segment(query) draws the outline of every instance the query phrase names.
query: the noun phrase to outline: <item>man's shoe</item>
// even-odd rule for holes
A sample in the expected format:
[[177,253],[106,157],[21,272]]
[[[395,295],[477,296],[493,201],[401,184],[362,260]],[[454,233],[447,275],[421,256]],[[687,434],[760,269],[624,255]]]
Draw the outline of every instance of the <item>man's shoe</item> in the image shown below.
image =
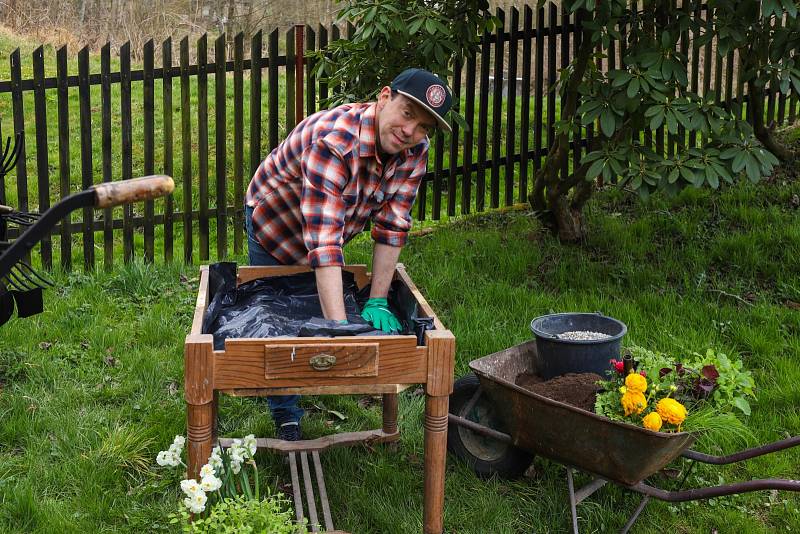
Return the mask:
[[300,427],[299,422],[289,422],[281,424],[278,430],[278,439],[286,441],[298,441],[302,439],[301,431]]

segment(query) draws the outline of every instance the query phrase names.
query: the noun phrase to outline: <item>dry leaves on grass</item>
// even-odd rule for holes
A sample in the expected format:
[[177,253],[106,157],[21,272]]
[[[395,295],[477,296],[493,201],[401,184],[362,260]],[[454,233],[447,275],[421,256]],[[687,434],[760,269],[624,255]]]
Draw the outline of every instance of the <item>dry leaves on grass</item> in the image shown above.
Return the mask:
[[357,401],[358,408],[367,409],[373,407],[382,405],[382,397],[378,395],[369,395],[360,397]]

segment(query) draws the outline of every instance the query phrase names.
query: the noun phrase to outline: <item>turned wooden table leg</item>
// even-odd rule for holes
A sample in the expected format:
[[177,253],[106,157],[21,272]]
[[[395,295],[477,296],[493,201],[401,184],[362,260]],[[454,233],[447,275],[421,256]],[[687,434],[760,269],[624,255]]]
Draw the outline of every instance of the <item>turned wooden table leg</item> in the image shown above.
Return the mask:
[[185,397],[187,405],[188,463],[188,477],[197,479],[200,469],[207,461],[211,453],[216,415],[216,403],[217,397],[214,391],[214,374],[213,339],[211,335],[189,335],[186,340],[184,356]]
[[424,429],[424,456],[425,460],[424,493],[424,534],[440,534],[443,530],[443,515],[447,437],[447,420],[449,397],[439,397],[427,396],[426,401]]
[[449,395],[452,391],[455,353],[455,340],[451,332],[444,330],[432,330],[425,333],[428,350],[424,435],[425,472],[423,529],[425,534],[441,534],[443,530],[443,518]]
[[210,456],[213,442],[214,402],[201,405],[187,404],[188,462],[188,478],[198,479],[200,469],[208,460]]
[[397,432],[398,404],[398,395],[395,393],[390,393],[388,394],[383,394],[382,399],[383,412],[382,413],[383,421],[382,430],[386,433],[393,433]]
[[[398,395],[395,393],[390,393],[382,395],[382,405],[383,409],[382,416],[383,418],[382,431],[388,434],[395,434],[398,430],[397,424],[398,414]],[[399,441],[391,441],[385,444],[386,449],[391,452],[397,452],[399,445]]]

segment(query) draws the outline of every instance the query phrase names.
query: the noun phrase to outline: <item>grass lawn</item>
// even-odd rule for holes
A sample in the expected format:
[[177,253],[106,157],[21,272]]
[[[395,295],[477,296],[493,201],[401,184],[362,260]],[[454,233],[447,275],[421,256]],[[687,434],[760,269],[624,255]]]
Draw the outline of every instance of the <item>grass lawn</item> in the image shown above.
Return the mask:
[[[594,197],[587,209],[592,233],[583,245],[562,246],[524,210],[460,220],[412,240],[400,259],[457,341],[457,376],[467,373],[469,361],[531,338],[527,325],[533,317],[552,311],[600,311],[624,321],[630,329],[624,342],[677,354],[714,347],[729,354],[740,354],[756,377],[758,398],[748,424],[756,435],[750,443],[698,443],[698,450],[718,454],[800,433],[800,316],[800,218],[793,196],[800,195],[800,183],[779,177],[768,184],[736,186],[717,194],[690,189],[673,201],[655,198],[643,204],[623,191],[607,190]],[[179,506],[178,474],[155,466],[155,455],[186,429],[182,387],[184,336],[189,330],[197,287],[197,266],[145,266],[137,263],[106,274],[55,274],[58,288],[45,292],[45,313],[31,318],[11,320],[0,332],[0,532],[169,532],[168,515]],[[400,425],[404,436],[399,450],[340,449],[323,454],[336,527],[355,533],[420,533],[422,521],[422,398],[411,388],[400,396]],[[479,480],[465,466],[450,458],[446,478],[445,525],[450,533],[567,532],[569,525],[564,468],[537,458],[533,476],[517,481]],[[685,505],[649,504],[633,532],[785,532],[800,529],[800,498],[792,494],[763,492]],[[358,406],[358,397],[308,397],[305,430],[311,436],[380,426],[379,408]],[[695,486],[770,477],[799,478],[800,450],[779,453],[731,467],[697,466],[688,481]],[[637,504],[637,497],[615,487],[606,487],[579,507],[581,532],[605,532],[620,528]],[[224,397],[220,409],[221,435],[271,435],[274,430],[263,403]],[[259,456],[262,479],[274,487],[288,480],[288,468],[277,456]],[[348,263],[368,263],[371,246],[365,236],[347,247]]]

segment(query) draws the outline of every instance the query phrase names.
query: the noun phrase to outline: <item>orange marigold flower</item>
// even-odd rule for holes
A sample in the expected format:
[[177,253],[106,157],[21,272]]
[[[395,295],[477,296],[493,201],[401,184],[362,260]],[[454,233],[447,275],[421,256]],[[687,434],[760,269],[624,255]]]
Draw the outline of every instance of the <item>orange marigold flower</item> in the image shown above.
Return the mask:
[[655,431],[659,431],[663,424],[661,416],[656,412],[651,412],[643,418],[642,422],[644,427],[651,430]]
[[628,389],[621,399],[621,403],[624,409],[625,416],[628,416],[632,414],[640,414],[647,407],[647,403],[643,393],[638,391],[635,391]]
[[636,373],[631,373],[626,377],[625,383],[626,389],[642,393],[646,392],[647,387],[647,382],[646,378]]
[[679,402],[671,398],[667,397],[660,400],[657,404],[657,412],[665,422],[675,425],[680,425],[685,420],[687,413],[686,407]]

